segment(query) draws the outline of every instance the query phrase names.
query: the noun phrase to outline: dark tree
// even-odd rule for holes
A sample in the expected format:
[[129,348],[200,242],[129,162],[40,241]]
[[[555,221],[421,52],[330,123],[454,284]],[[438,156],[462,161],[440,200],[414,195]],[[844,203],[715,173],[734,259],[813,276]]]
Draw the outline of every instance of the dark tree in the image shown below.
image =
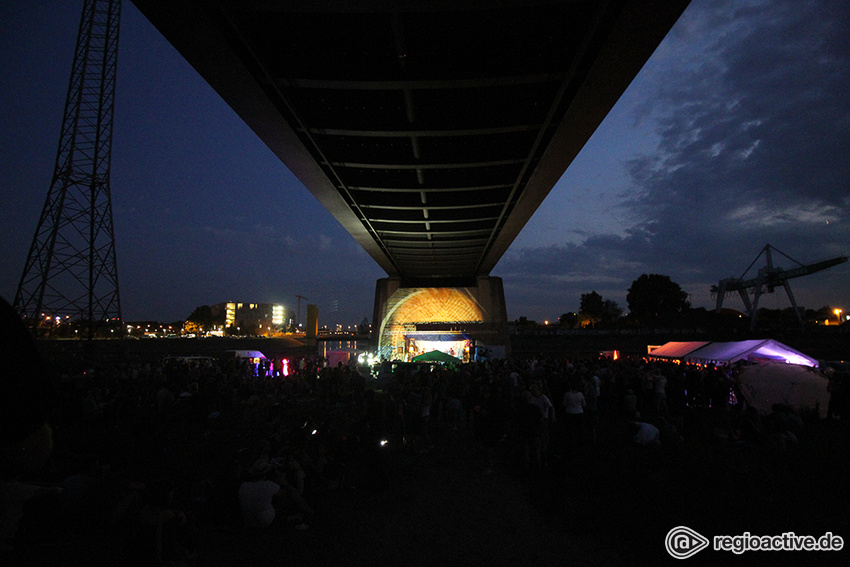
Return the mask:
[[676,320],[690,308],[687,298],[687,293],[683,291],[679,285],[671,280],[669,276],[656,274],[643,274],[633,282],[627,293],[627,301],[630,312],[641,324],[649,324],[661,322],[671,322]]
[[195,308],[195,309],[186,320],[187,323],[192,323],[197,329],[210,330],[215,323],[215,318],[211,307],[207,305],[203,305]]
[[575,328],[578,322],[578,315],[573,312],[563,313],[559,318],[559,323],[561,327],[569,329]]
[[593,292],[581,295],[580,312],[583,319],[593,324],[599,323],[605,325],[611,324],[620,317],[622,311],[615,302],[608,300],[603,300],[602,296],[595,291],[591,291]]
[[601,321],[606,324],[612,323],[621,317],[623,310],[619,307],[617,303],[611,300],[603,300]]
[[595,290],[590,293],[581,294],[580,309],[580,314],[581,314],[595,322],[599,321],[602,315],[603,309],[603,299]]

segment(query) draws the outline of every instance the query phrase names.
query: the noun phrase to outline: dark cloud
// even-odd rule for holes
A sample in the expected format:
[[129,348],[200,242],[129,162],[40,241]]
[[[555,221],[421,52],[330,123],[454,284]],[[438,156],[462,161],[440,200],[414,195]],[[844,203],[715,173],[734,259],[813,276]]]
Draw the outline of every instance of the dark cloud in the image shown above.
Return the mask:
[[818,204],[836,208],[835,214],[846,214],[847,182],[850,165],[841,158],[850,141],[850,53],[847,38],[848,10],[845,2],[776,2],[749,9],[709,8],[717,14],[729,14],[725,28],[731,30],[705,49],[704,60],[712,62],[697,67],[671,69],[668,80],[650,95],[657,101],[661,141],[658,154],[637,159],[630,167],[637,186],[647,198],[636,204],[645,215],[655,218],[654,209],[660,201],[677,210],[686,203],[723,205],[727,214],[739,210],[744,203],[774,210],[786,207],[812,209]]
[[[588,237],[580,244],[511,251],[498,267],[506,279],[520,278],[524,285],[505,284],[523,307],[535,309],[532,290],[559,283],[564,307],[576,308],[581,293],[606,288],[623,307],[626,290],[641,273],[666,273],[690,293],[695,304],[710,302],[708,287],[723,277],[740,276],[767,242],[805,264],[847,252],[850,241],[850,161],[845,158],[850,139],[850,10],[846,1],[824,1],[747,3],[694,1],[648,66],[641,93],[632,100],[636,124],[649,119],[657,125],[658,151],[637,156],[625,164],[630,182],[618,207],[618,215],[633,222],[621,235]],[[850,299],[849,285],[832,278],[797,280],[802,297],[816,303]],[[783,267],[795,267],[795,262],[781,257],[776,262]],[[521,277],[526,270],[544,275],[539,279]],[[824,290],[824,281],[835,287]]]

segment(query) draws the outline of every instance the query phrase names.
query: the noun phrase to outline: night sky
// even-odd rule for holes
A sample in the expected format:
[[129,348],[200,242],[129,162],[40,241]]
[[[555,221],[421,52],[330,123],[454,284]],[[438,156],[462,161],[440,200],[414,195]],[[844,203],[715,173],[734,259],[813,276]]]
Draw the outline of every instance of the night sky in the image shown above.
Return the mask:
[[[509,320],[522,316],[541,321],[578,309],[581,294],[595,291],[625,308],[630,284],[643,273],[667,274],[688,293],[693,307],[714,307],[709,287],[723,277],[741,276],[767,242],[802,265],[850,253],[850,5],[845,0],[749,1],[695,0],[493,271],[504,280]],[[229,301],[281,303],[294,310],[298,294],[319,306],[320,324],[354,324],[371,317],[375,280],[386,274],[128,1],[123,2],[111,182],[123,319],[172,321],[185,318],[196,306]],[[12,301],[51,179],[82,1],[5,1],[0,8],[0,117],[0,227],[0,295]],[[850,311],[850,262],[791,282],[798,304],[813,309],[828,305]],[[790,305],[783,291],[762,297],[763,307],[784,308]],[[774,264],[789,269],[799,265],[778,254]],[[730,296],[725,306],[742,309],[740,299]]]

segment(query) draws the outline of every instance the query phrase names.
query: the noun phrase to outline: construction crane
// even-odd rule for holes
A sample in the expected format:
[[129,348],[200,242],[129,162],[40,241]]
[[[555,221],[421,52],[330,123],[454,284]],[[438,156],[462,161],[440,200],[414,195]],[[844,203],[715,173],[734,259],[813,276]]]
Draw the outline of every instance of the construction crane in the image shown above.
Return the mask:
[[[728,278],[720,280],[718,284],[711,287],[711,293],[716,296],[716,312],[720,312],[726,294],[737,291],[743,302],[750,319],[750,330],[755,328],[759,300],[763,292],[772,293],[776,287],[782,286],[786,292],[799,323],[803,324],[801,316],[788,281],[790,279],[807,275],[829,268],[847,261],[848,256],[841,256],[807,265],[803,265],[767,243],[740,278]],[[799,266],[788,270],[774,266],[772,254],[774,250]],[[766,259],[766,265],[759,269],[756,277],[744,279],[747,273],[763,254]],[[751,288],[753,296],[752,301],[749,296]]]

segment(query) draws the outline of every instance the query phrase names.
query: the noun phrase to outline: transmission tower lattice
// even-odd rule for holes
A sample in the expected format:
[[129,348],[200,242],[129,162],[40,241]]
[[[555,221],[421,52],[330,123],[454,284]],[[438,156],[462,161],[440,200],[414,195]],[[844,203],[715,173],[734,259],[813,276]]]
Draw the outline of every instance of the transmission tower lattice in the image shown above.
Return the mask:
[[53,177],[16,294],[14,307],[33,330],[58,317],[82,322],[88,328],[88,338],[92,338],[96,327],[107,320],[120,320],[121,316],[110,188],[110,168],[120,11],[121,0],[84,0]]

